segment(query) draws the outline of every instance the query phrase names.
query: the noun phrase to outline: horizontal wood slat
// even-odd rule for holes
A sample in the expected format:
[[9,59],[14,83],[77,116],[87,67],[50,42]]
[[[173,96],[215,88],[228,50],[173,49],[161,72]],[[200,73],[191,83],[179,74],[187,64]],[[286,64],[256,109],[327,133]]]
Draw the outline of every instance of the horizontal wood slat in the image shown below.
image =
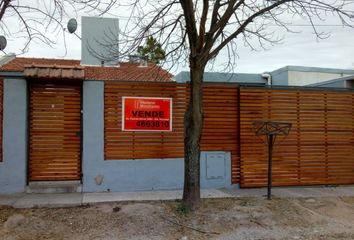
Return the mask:
[[354,94],[350,92],[336,92],[289,90],[252,89],[240,88],[240,120],[241,128],[240,132],[241,158],[241,187],[257,187],[266,185],[267,177],[267,149],[264,138],[255,136],[252,126],[253,121],[260,120],[282,121],[292,123],[292,128],[288,137],[277,137],[273,154],[273,186],[329,184],[347,184],[354,183]]
[[81,171],[80,154],[81,144],[80,140],[81,122],[81,86],[46,85],[32,84],[30,90],[30,128],[29,177],[30,181],[38,181],[43,180],[47,181],[66,180],[79,180]]
[[[266,120],[290,122],[294,125],[288,137],[278,137],[275,147],[274,156],[274,186],[297,185],[330,184],[339,184],[354,183],[354,94],[349,92],[335,92],[244,88],[240,89],[234,85],[218,84],[206,84],[203,89],[204,101],[204,124],[201,142],[201,151],[231,151],[232,163],[232,183],[240,182],[242,187],[252,187],[265,186],[267,173],[267,149],[264,139],[255,136],[252,126],[254,120]],[[184,84],[164,83],[127,83],[105,82],[105,160],[164,158],[183,158],[183,118],[189,96],[188,86]],[[121,132],[121,118],[122,96],[159,97],[173,97],[173,132]]]
[[231,152],[231,174],[233,183],[238,183],[239,177],[239,146],[238,142],[239,128],[238,105],[238,87],[231,85],[220,85],[216,86],[212,85],[205,85],[203,90],[204,104],[204,123],[201,141],[201,149],[204,151],[226,151]]
[[[105,159],[110,160],[133,159],[166,158],[183,158],[184,154],[184,147],[183,143],[184,135],[184,127],[183,123],[185,111],[189,97],[189,92],[188,85],[184,84],[166,83],[137,83],[105,82],[105,124],[104,128],[105,136]],[[239,174],[238,159],[238,114],[237,110],[238,104],[237,100],[238,88],[234,86],[228,86],[220,84],[209,84],[204,86],[203,90],[204,100],[204,127],[201,142],[201,151],[227,151],[231,152],[232,162],[232,179],[233,183],[237,183]],[[121,131],[122,96],[157,97],[169,97],[173,98],[173,123],[172,132],[125,132]]]
[[[183,157],[183,118],[185,106],[186,94],[186,86],[169,83],[159,84],[135,83],[105,82],[105,124],[104,128],[105,136],[105,160],[136,159],[159,158],[178,158]],[[172,132],[122,132],[122,96],[153,97],[164,97],[173,98],[173,119]]]

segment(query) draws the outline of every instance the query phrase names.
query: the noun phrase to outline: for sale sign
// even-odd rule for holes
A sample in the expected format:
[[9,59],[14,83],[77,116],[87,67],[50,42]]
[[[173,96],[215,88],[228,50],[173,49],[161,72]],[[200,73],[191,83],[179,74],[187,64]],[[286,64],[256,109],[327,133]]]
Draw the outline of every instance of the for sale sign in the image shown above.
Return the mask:
[[172,131],[172,98],[163,98],[141,97],[122,97],[122,131]]

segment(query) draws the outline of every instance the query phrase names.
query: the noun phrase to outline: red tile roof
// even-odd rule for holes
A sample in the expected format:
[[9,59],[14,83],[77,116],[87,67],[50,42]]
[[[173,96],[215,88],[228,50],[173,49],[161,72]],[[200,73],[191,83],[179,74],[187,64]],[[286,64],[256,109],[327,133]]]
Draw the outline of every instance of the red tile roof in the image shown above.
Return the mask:
[[31,64],[33,65],[25,65],[24,72],[24,74],[25,78],[44,79],[67,79],[68,81],[73,80],[77,80],[81,81],[85,79],[85,70],[83,67],[79,66],[71,67],[73,66],[55,65],[37,65]]
[[[146,81],[169,82],[173,81],[172,76],[169,72],[154,64],[149,64],[145,67],[139,65],[139,64],[134,63],[122,62],[119,67],[111,67],[89,66],[81,66],[84,70],[85,74],[85,80],[101,80],[124,81]],[[0,67],[0,71],[5,72],[24,72],[25,68],[27,69],[31,65],[35,67],[42,66],[55,68],[58,67],[63,67],[67,66],[73,68],[80,66],[80,60],[55,59],[33,58],[29,58],[17,57]]]

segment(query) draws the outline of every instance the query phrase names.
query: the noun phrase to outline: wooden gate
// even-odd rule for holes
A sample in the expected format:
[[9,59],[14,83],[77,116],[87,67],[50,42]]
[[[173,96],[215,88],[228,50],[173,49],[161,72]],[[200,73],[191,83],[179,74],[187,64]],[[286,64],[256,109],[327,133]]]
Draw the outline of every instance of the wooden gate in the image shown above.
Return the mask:
[[257,120],[268,120],[293,123],[289,136],[277,138],[273,155],[273,186],[340,184],[354,184],[354,93],[347,91],[318,91],[306,89],[288,89],[240,88],[240,111],[241,187],[256,187],[267,186],[267,147],[263,140],[255,135],[252,123]]
[[80,132],[81,128],[81,86],[72,86],[49,84],[32,84],[30,88],[30,129],[29,140],[30,144],[29,151],[29,181],[48,181],[79,180],[81,173],[81,136]]

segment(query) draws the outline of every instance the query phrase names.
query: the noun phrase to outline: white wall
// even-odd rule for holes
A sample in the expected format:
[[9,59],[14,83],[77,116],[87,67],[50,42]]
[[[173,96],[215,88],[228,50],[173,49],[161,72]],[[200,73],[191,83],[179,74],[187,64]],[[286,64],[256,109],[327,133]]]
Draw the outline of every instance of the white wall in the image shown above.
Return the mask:
[[289,85],[294,86],[302,86],[321,82],[339,78],[347,76],[349,76],[349,74],[337,73],[331,73],[311,72],[291,71],[289,71],[288,76],[288,81]]

